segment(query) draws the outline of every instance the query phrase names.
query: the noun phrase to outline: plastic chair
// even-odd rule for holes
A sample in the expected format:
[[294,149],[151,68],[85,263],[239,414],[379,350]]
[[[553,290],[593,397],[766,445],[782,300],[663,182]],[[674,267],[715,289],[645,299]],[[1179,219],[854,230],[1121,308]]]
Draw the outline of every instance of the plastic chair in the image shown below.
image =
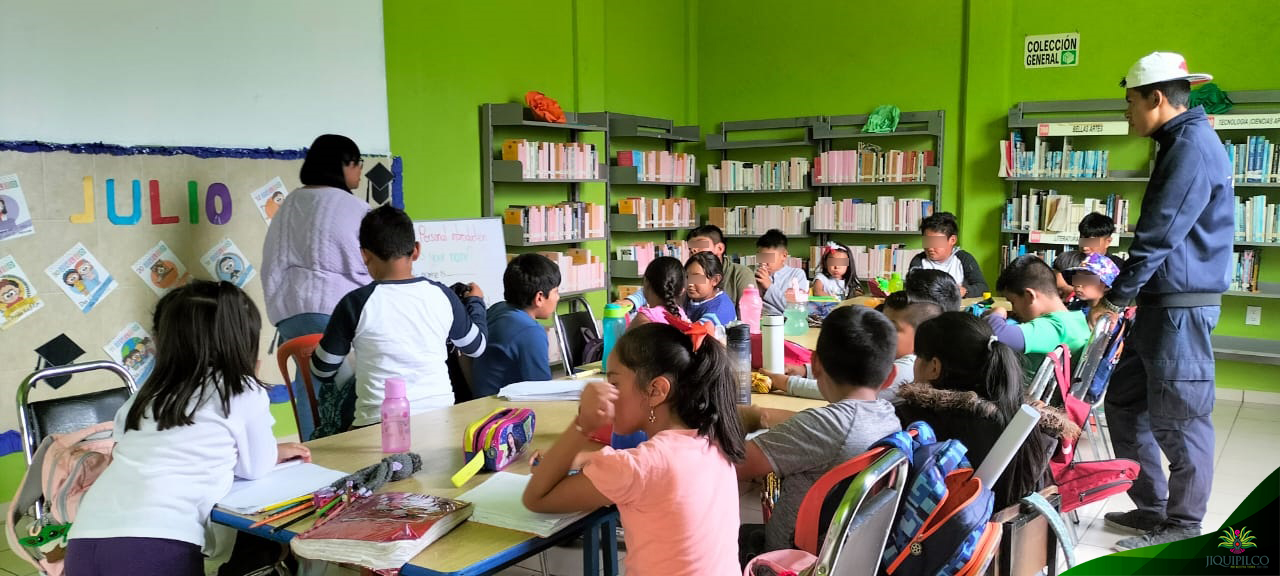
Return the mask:
[[293,359],[302,379],[303,387],[309,402],[311,423],[313,427],[318,424],[319,419],[317,398],[311,380],[310,360],[323,335],[319,334],[309,334],[292,339],[280,345],[276,352],[279,369],[289,392],[290,400],[298,431],[302,430],[302,416],[299,412],[292,384],[293,379],[290,375],[288,367],[289,360]]
[[586,334],[590,334],[595,338],[600,338],[595,317],[585,299],[581,297],[573,297],[567,300],[571,311],[565,314],[556,314],[555,319],[555,325],[559,340],[562,357],[562,363],[567,375],[572,376],[576,368],[588,362],[583,362],[583,351],[586,341]]
[[[130,372],[119,364],[107,361],[88,362],[42,369],[29,375],[17,386],[16,403],[25,459],[28,466],[43,439],[49,435],[70,433],[103,422],[113,421],[121,406],[138,390]],[[123,380],[123,386],[106,390],[33,402],[29,402],[29,390],[39,381],[104,369]],[[40,519],[42,506],[36,505],[35,518]]]

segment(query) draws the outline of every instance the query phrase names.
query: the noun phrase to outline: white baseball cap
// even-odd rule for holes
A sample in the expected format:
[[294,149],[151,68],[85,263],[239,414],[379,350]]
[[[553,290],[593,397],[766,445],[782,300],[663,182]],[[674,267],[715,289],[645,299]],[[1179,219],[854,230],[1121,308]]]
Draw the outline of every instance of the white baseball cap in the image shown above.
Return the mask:
[[1151,84],[1173,80],[1187,80],[1193,85],[1212,81],[1212,75],[1202,73],[1190,74],[1185,59],[1181,54],[1170,52],[1153,52],[1137,61],[1120,83],[1121,87],[1134,88]]

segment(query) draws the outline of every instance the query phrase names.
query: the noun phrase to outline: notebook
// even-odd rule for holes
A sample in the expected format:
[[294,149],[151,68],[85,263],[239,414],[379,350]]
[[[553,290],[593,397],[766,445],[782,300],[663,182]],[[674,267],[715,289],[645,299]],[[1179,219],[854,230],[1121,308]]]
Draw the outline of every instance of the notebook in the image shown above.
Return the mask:
[[346,476],[346,473],[297,460],[291,460],[277,465],[269,475],[256,480],[236,479],[229,493],[218,502],[217,506],[226,510],[241,514],[256,514],[271,505],[314,492]]
[[527,533],[531,533],[541,537],[548,537],[587,515],[587,512],[563,514],[547,514],[531,512],[523,505],[522,497],[530,476],[504,472],[496,472],[482,484],[459,496],[458,499],[472,503],[475,509],[470,519],[476,522]]
[[504,386],[498,393],[499,398],[510,401],[578,401],[588,380],[574,380],[526,381]]
[[465,502],[422,494],[394,492],[377,494],[355,500],[346,508],[322,524],[299,535],[291,541],[292,551],[300,557],[331,562],[354,564],[378,571],[399,568],[472,515],[473,506]]

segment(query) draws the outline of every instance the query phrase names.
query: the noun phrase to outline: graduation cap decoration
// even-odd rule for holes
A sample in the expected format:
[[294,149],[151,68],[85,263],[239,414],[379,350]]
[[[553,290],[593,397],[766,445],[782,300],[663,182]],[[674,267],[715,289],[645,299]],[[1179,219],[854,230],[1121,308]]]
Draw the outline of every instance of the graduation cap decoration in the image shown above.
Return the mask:
[[379,205],[386,204],[389,200],[391,192],[391,183],[394,178],[394,174],[379,161],[365,175],[368,182],[368,188],[366,198],[367,202],[370,197]]
[[[86,352],[65,334],[61,334],[35,349],[38,359],[36,367],[36,371],[48,368],[69,365]],[[59,388],[67,382],[72,377],[69,375],[43,380],[55,389]]]

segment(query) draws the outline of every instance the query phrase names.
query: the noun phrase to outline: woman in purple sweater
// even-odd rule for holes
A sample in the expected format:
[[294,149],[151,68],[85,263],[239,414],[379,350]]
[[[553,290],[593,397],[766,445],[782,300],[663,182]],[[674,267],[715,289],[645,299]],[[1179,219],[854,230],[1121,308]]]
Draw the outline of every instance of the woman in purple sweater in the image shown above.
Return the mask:
[[[353,195],[352,190],[359,187],[363,162],[357,145],[345,136],[327,134],[318,137],[310,147],[300,172],[302,187],[291,192],[280,206],[269,227],[263,250],[262,275],[268,318],[277,328],[282,342],[304,335],[322,333],[337,302],[349,292],[371,281],[359,249],[358,232],[361,220],[368,210],[368,204]],[[303,428],[299,431],[302,441],[310,439],[316,423],[308,421],[311,410],[299,379],[291,384]]]

